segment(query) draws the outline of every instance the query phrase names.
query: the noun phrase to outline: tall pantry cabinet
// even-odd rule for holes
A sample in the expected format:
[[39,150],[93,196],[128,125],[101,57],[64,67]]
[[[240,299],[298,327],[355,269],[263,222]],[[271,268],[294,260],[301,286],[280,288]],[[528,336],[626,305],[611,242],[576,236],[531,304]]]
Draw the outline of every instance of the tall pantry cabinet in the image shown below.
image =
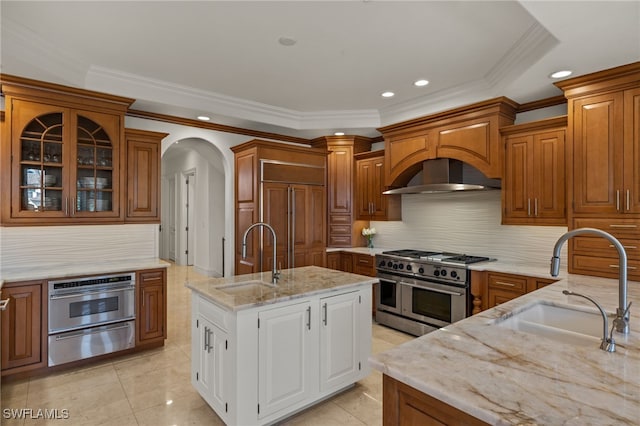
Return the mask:
[[[588,227],[598,228],[610,233],[620,240],[628,254],[628,277],[636,281],[640,278],[640,62],[630,64],[556,83],[564,92],[568,100],[568,194],[573,203],[569,210],[569,229]],[[569,272],[615,278],[618,274],[618,254],[605,239],[592,236],[578,236],[569,242]]]
[[242,238],[246,230],[255,222],[266,222],[274,228],[276,235],[276,264],[280,269],[311,265],[324,266],[326,239],[326,150],[257,140],[253,140],[232,148],[235,155],[235,271],[237,275],[271,270],[273,263],[273,236],[263,227],[254,228],[247,237],[247,256],[242,258]]

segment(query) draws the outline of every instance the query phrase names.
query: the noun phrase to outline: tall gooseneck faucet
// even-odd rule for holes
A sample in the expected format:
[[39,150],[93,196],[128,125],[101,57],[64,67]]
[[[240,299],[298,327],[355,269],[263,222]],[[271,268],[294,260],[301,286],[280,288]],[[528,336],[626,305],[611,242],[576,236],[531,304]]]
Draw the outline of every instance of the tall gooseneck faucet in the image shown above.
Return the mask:
[[616,331],[625,334],[629,333],[629,324],[627,300],[627,255],[625,250],[621,243],[612,235],[599,229],[593,228],[578,228],[563,234],[557,241],[554,247],[550,271],[551,275],[555,277],[559,275],[560,259],[560,251],[564,242],[575,236],[585,234],[594,234],[602,237],[611,242],[613,246],[617,249],[619,258],[619,306],[616,311],[616,316],[614,323]]
[[272,283],[276,285],[281,273],[277,269],[277,258],[276,254],[277,240],[275,231],[272,226],[266,223],[262,222],[257,222],[248,227],[243,236],[242,243],[242,259],[246,258],[247,244],[246,240],[249,233],[253,228],[260,226],[266,228],[271,232],[273,239],[273,256],[272,279]]

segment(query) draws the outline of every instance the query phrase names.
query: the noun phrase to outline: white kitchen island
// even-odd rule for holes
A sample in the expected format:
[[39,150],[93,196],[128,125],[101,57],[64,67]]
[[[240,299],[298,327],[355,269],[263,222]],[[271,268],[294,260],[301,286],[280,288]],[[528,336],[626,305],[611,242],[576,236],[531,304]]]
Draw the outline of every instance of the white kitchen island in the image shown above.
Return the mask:
[[272,424],[351,386],[369,374],[368,358],[371,353],[371,320],[372,286],[378,279],[312,266],[283,270],[276,286],[271,285],[271,272],[186,282],[186,286],[192,290],[192,384],[227,425],[257,425]]

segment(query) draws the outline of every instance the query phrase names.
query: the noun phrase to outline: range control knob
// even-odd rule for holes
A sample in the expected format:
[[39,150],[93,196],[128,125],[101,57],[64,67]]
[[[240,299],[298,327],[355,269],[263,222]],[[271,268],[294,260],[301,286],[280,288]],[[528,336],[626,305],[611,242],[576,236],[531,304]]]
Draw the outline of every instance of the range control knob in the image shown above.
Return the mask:
[[393,265],[392,261],[388,261],[387,263],[387,267],[391,268]]
[[411,271],[412,270],[412,266],[411,265],[407,265],[406,268],[407,271]]
[[384,261],[381,261],[379,265],[380,267],[384,267],[386,264],[387,263],[383,260]]
[[424,272],[425,272],[423,267],[420,267],[418,271],[420,274],[424,274]]
[[436,269],[433,274],[437,277],[440,276],[440,270],[438,270]]
[[441,276],[444,277],[448,276],[447,275],[447,270],[444,270],[444,268],[441,272]]
[[402,270],[403,268],[404,270],[404,264],[400,263],[399,265],[398,263],[398,269]]
[[393,268],[394,270],[398,269],[398,264],[393,264]]
[[458,276],[458,275],[456,271],[451,271],[450,275],[452,279],[453,278],[457,278]]

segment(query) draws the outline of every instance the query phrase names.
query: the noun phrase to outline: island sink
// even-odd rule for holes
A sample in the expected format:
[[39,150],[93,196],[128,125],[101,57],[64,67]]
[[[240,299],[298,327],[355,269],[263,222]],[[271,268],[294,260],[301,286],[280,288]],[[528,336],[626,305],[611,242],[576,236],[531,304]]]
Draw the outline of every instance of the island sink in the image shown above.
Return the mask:
[[524,309],[504,318],[497,319],[495,323],[498,326],[528,333],[565,343],[583,346],[590,346],[597,347],[602,337],[602,316],[598,311],[580,307],[550,304],[540,301],[524,307]]

